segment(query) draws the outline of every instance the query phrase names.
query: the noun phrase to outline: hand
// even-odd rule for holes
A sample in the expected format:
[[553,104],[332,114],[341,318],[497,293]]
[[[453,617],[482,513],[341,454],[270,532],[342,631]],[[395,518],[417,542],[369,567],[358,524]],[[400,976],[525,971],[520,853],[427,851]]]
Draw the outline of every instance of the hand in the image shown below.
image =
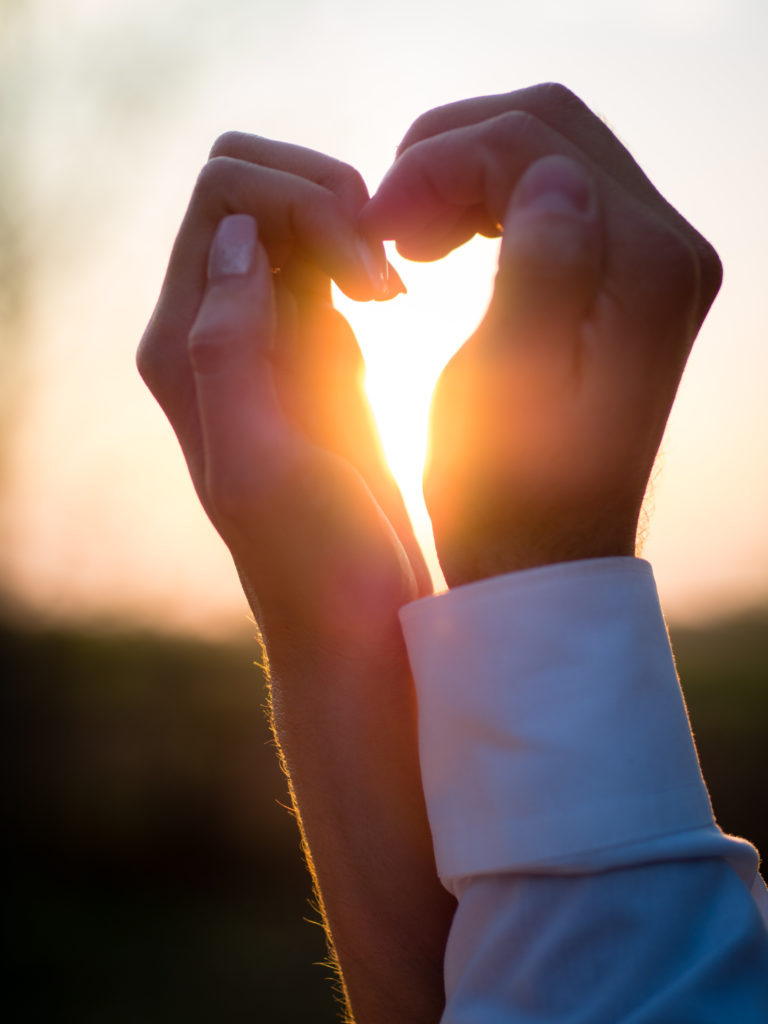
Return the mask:
[[638,518],[647,482],[689,350],[721,282],[721,268],[714,250],[659,194],[607,127],[566,89],[551,85],[457,103],[429,112],[415,122],[399,148],[397,160],[361,216],[361,227],[372,237],[397,239],[399,252],[412,259],[436,260],[478,232],[503,235],[494,295],[483,323],[443,371],[434,396],[425,491],[441,565],[450,585],[549,562],[634,553]]
[[358,1023],[437,1020],[443,1004],[442,957],[454,903],[437,879],[419,775],[413,686],[397,618],[400,605],[429,591],[429,578],[400,496],[383,459],[362,387],[362,360],[351,330],[331,304],[331,277],[354,299],[384,298],[397,292],[396,278],[383,285],[384,249],[364,243],[355,226],[367,196],[361,177],[349,167],[310,151],[239,134],[220,139],[201,175],[175,245],[159,303],[139,348],[138,367],[175,428],[202,504],[231,551],[263,636],[269,667],[273,724],[347,996]]
[[[349,326],[331,305],[331,276],[355,299],[386,296],[375,267],[387,267],[381,245],[371,249],[356,232],[355,220],[368,195],[360,175],[344,164],[303,148],[231,133],[218,141],[199,179],[176,242],[158,306],[140,346],[138,361],[142,375],[166,412],[178,436],[200,500],[231,551],[265,639],[273,670],[312,651],[381,656],[381,643],[393,644],[398,606],[429,589],[428,576],[401,499],[383,457],[362,386],[363,361]],[[224,245],[230,236],[236,245],[254,249],[244,272],[231,276],[223,273]],[[209,250],[220,220],[233,212],[255,216],[264,252],[246,218],[223,223],[209,264]]]

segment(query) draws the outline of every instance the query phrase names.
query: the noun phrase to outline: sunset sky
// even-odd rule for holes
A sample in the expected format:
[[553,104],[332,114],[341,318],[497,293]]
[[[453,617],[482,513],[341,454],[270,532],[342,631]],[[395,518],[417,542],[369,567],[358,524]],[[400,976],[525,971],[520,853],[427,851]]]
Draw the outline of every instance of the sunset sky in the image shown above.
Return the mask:
[[[645,553],[654,563],[665,607],[672,619],[689,621],[768,601],[768,291],[765,103],[768,98],[768,7],[763,0],[667,0],[516,3],[392,0],[379,8],[356,0],[163,0],[31,0],[6,2],[0,6],[0,127],[5,321],[0,339],[4,433],[0,481],[0,571],[11,602],[53,618],[87,618],[201,632],[247,630],[245,605],[226,551],[199,510],[172,432],[134,371],[134,351],[157,294],[173,238],[209,146],[222,131],[235,128],[316,148],[353,163],[374,190],[411,120],[430,107],[467,96],[501,92],[545,80],[562,80],[607,120],[662,192],[717,247],[725,267],[725,285],[696,344],[669,427],[653,491],[653,514]],[[388,306],[343,304],[367,356],[371,394],[388,449],[420,529],[427,529],[417,493],[429,393],[441,365],[480,320],[492,285],[495,245],[477,241],[438,265],[412,265],[393,255],[410,292]]]

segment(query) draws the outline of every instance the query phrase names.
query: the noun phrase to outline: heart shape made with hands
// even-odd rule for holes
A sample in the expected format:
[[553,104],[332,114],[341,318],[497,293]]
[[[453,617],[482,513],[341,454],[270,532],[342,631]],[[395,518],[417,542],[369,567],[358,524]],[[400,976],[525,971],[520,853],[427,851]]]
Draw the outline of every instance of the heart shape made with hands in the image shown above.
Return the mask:
[[[440,270],[412,263],[403,271],[411,296],[364,306],[335,297],[361,345],[368,368],[368,388],[387,454],[409,504],[419,504],[430,394],[433,431],[425,472],[426,499],[443,570],[450,585],[554,560],[631,553],[644,490],[691,344],[719,286],[721,270],[715,252],[659,194],[604,123],[562,87],[540,87],[468,101],[427,113],[409,130],[392,167],[371,199],[357,171],[313,151],[238,133],[221,136],[200,175],[172,255],[160,300],[139,348],[139,369],[175,427],[202,503],[225,540],[259,579],[282,579],[278,555],[254,539],[254,522],[267,523],[290,542],[286,557],[322,568],[317,554],[331,551],[366,568],[359,581],[369,595],[371,556],[384,565],[380,577],[394,604],[404,599],[402,563],[378,517],[382,509],[406,551],[414,547],[397,490],[386,472],[360,389],[360,354],[327,302],[328,280],[337,280],[351,297],[370,298],[377,292],[360,240],[397,239],[399,253],[412,261],[443,261]],[[243,237],[227,235],[233,228],[265,239],[252,276],[242,267]],[[273,353],[274,323],[268,292],[286,303],[282,348]],[[270,266],[287,270],[274,291],[268,286]],[[303,345],[290,317],[308,315]],[[503,243],[471,241],[477,233],[495,238],[503,224]],[[354,536],[365,551],[357,562],[349,553]],[[300,259],[290,268],[285,261],[298,241]],[[294,543],[304,537],[308,545],[300,558]]]

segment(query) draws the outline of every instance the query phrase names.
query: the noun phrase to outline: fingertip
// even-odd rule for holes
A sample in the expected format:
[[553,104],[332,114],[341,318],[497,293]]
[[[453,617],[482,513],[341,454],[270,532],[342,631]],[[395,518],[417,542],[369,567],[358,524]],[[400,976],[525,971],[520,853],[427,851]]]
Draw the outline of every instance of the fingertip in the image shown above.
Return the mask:
[[247,362],[254,351],[267,352],[274,346],[274,295],[267,253],[259,242],[256,220],[248,215],[236,214],[224,217],[218,225],[210,246],[207,270],[207,282],[197,314],[188,335],[187,348],[190,364],[195,374],[214,374],[241,361]]
[[358,229],[364,237],[376,237],[376,213],[377,209],[376,196],[370,198],[359,212],[357,223]]
[[388,271],[388,265],[382,242],[361,238],[356,241],[356,254],[358,263],[363,272],[364,277],[369,293],[367,297],[379,300],[389,298]]
[[392,240],[394,236],[394,225],[391,190],[386,186],[391,173],[391,169],[380,184],[377,190],[360,211],[358,217],[358,230],[363,237],[384,240]]
[[402,279],[396,269],[388,261],[387,265],[388,269],[388,285],[389,297],[393,298],[401,294],[407,294],[408,290]]
[[557,153],[536,161],[524,172],[513,193],[510,209],[514,212],[519,210],[538,211],[593,219],[597,212],[597,191],[594,179],[585,167],[572,158]]
[[514,191],[504,218],[502,243],[493,306],[495,315],[509,325],[517,325],[530,338],[573,338],[579,325],[592,307],[600,279],[602,263],[602,238],[600,229],[597,186],[589,170],[571,158],[554,155],[539,159],[526,170]]
[[401,295],[407,294],[408,290],[399,275],[394,269],[391,264],[387,263],[387,273],[383,290],[374,296],[374,300],[378,302],[387,302]]
[[572,276],[578,267],[596,270],[600,251],[600,234],[598,230],[598,196],[595,180],[588,170],[573,159],[557,154],[539,159],[524,172],[513,193],[503,222],[501,262],[511,259],[519,265],[550,278]]

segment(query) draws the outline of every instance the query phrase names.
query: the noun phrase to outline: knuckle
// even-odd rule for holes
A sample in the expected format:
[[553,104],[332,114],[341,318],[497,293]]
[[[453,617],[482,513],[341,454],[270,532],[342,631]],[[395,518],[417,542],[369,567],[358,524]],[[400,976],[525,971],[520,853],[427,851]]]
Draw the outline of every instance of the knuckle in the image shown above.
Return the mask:
[[324,184],[333,191],[358,205],[362,205],[368,199],[368,191],[363,178],[359,171],[349,164],[342,161],[335,161],[331,169],[325,178]]
[[340,230],[349,230],[350,216],[346,213],[343,200],[336,192],[318,185],[314,182],[302,181],[297,183],[290,196],[288,226],[288,230],[293,238],[316,239],[331,237],[337,238]]
[[274,523],[285,523],[285,515],[295,497],[290,481],[290,468],[287,472],[280,453],[262,450],[252,459],[225,456],[209,460],[206,473],[206,493],[210,510],[217,527],[229,546],[234,549],[240,547],[252,555],[268,533],[274,530]]
[[259,508],[258,494],[251,478],[243,472],[223,470],[216,466],[213,471],[209,471],[206,486],[208,500],[213,517],[218,527],[227,539],[232,539],[253,524]]
[[670,207],[667,213],[667,226],[663,244],[659,244],[664,271],[668,276],[671,291],[694,301],[700,324],[704,318],[722,283],[723,269],[720,258],[714,247],[688,222]]
[[189,335],[187,348],[190,364],[194,372],[200,374],[211,374],[220,370],[237,339],[233,328],[225,323],[206,322],[194,325]]
[[646,284],[638,290],[644,308],[643,317],[665,331],[673,325],[683,327],[686,334],[699,300],[701,285],[701,269],[695,247],[688,239],[667,224],[650,234],[638,255],[645,269]]
[[451,112],[454,104],[444,104],[429,110],[419,115],[409,128],[397,148],[397,156],[400,156],[416,143],[440,134],[453,125],[453,119]]
[[513,110],[504,112],[486,123],[492,137],[498,135],[505,141],[509,139],[517,139],[522,135],[529,134],[537,120],[534,115],[524,110]]
[[582,101],[567,87],[560,82],[548,81],[540,84],[534,88],[534,93],[538,101],[546,107],[566,108],[583,106]]
[[160,357],[161,341],[155,332],[148,328],[145,332],[139,344],[136,354],[136,363],[137,369],[142,379],[150,390],[155,394],[161,379],[163,361]]
[[723,266],[717,251],[707,240],[699,236],[698,250],[701,269],[702,291],[702,301],[705,305],[705,309],[708,309],[718,292],[722,283],[723,275]]
[[179,366],[178,353],[174,351],[173,338],[167,331],[161,331],[150,325],[140,343],[136,355],[136,364],[139,375],[150,392],[170,418],[182,401],[183,387],[179,379]]
[[364,185],[362,175],[351,165],[343,161],[335,161],[331,177],[344,184],[353,186]]
[[420,115],[412,124],[409,128],[399,144],[396,151],[396,155],[400,157],[413,145],[415,141],[429,137],[436,133],[432,126],[435,120],[436,111],[432,110]]
[[538,130],[539,126],[538,119],[532,114],[524,110],[511,110],[498,115],[484,123],[482,132],[485,147],[494,154],[500,153],[505,156],[526,147],[527,143]]
[[136,354],[136,366],[139,373],[145,383],[149,384],[153,373],[153,360],[151,354],[151,346],[146,332],[140,342]]
[[690,301],[698,291],[699,272],[695,249],[676,231],[668,231],[659,246],[657,268],[659,279],[667,295],[683,303]]
[[194,191],[196,197],[204,199],[221,192],[229,180],[230,174],[230,158],[225,156],[215,156],[203,165],[198,175]]
[[209,160],[224,156],[233,156],[241,150],[243,141],[246,137],[244,133],[234,130],[230,130],[223,133],[216,139],[211,148],[209,154]]

